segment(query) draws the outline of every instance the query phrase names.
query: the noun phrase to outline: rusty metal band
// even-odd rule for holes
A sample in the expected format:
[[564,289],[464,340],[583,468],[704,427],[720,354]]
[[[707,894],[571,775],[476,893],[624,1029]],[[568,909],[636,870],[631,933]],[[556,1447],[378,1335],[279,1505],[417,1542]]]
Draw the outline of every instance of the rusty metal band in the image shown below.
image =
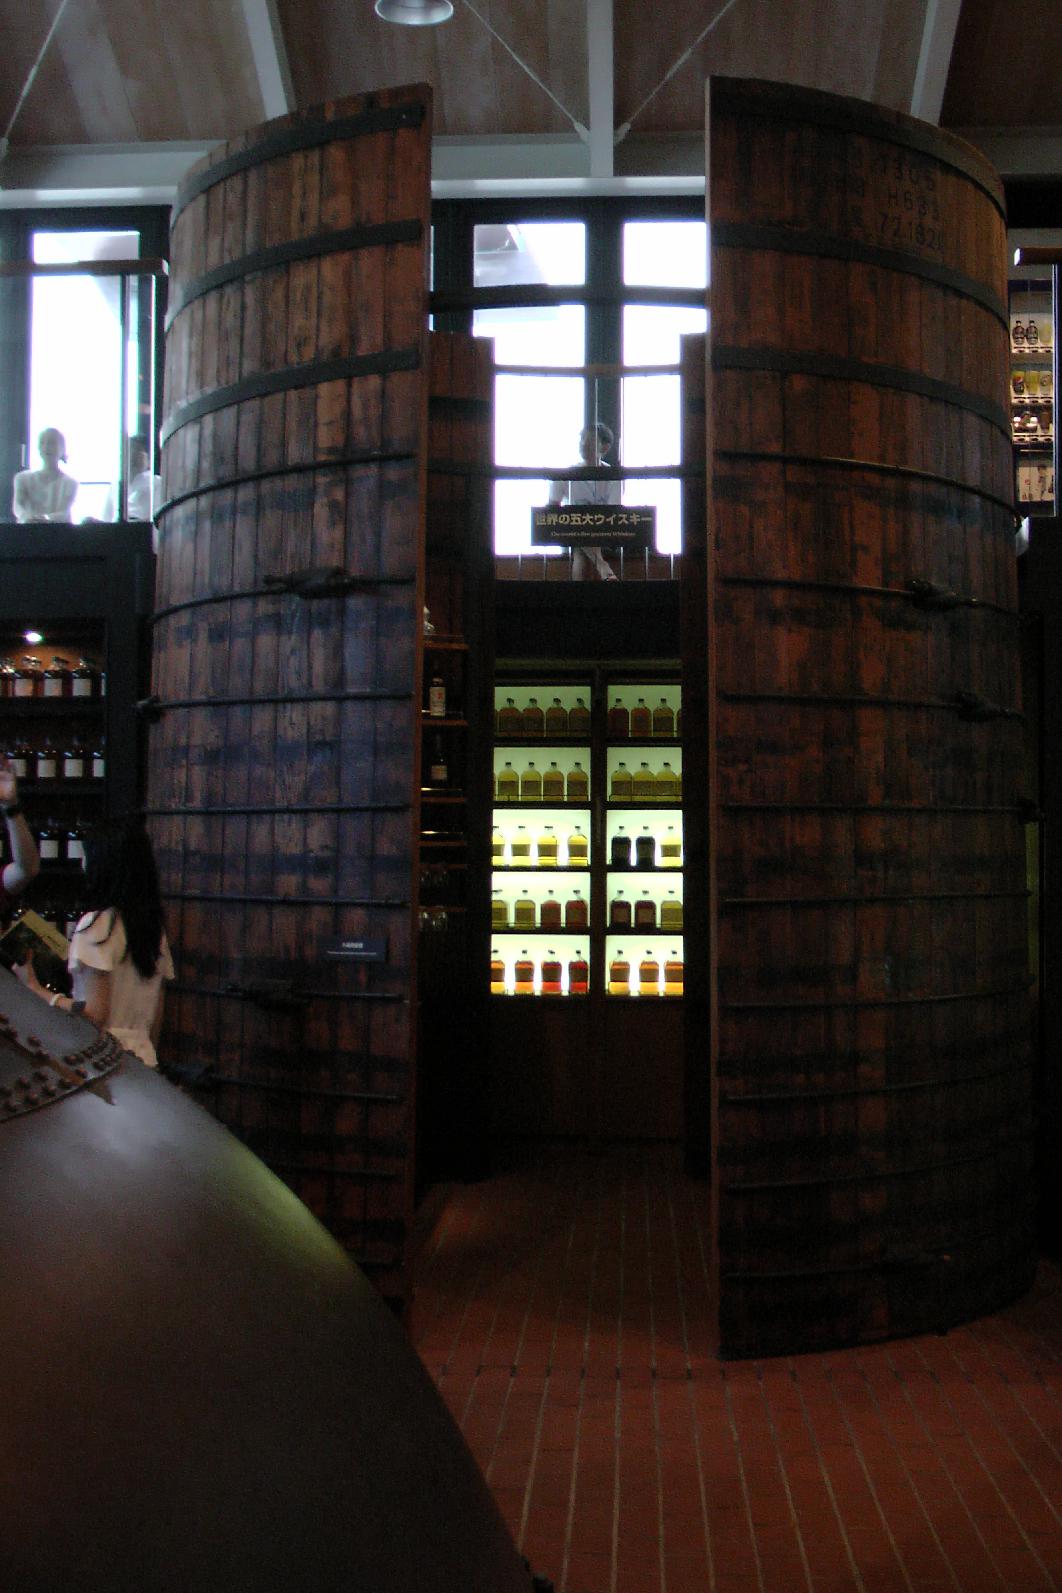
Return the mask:
[[[758,1107],[773,1104],[811,1103],[826,1101],[870,1098],[981,1083],[1000,1078],[1016,1076],[1031,1069],[1033,1060],[1027,1055],[1024,1063],[1016,1066],[1012,1061],[1009,1065],[967,1074],[937,1076],[898,1083],[846,1087],[842,1089],[802,1091],[765,1091],[736,1094],[721,1091],[718,1098],[721,1105]],[[993,1046],[1023,1045],[1028,1053],[1028,1031],[1023,1029],[1015,1031],[993,1042]],[[834,1059],[816,1058],[817,1065],[834,1060],[851,1067],[853,1061],[869,1062],[868,1058],[856,1059],[839,1057]],[[793,1059],[787,1058],[784,1064],[787,1070],[793,1067]]]
[[824,1174],[799,1179],[726,1182],[720,1178],[720,1195],[749,1195],[774,1191],[846,1186],[870,1183],[891,1182],[914,1177],[921,1177],[972,1164],[982,1164],[1002,1151],[1030,1149],[1026,1138],[1014,1135],[992,1141],[989,1145],[969,1154],[905,1166],[830,1175]]
[[[899,710],[960,712],[960,704],[944,699],[912,699],[850,695],[820,695],[799,693],[719,691],[720,700],[735,703],[771,703],[828,708],[832,707],[851,708],[890,708]],[[995,718],[1024,721],[1024,715],[1018,710],[1001,708],[995,711]]]
[[951,290],[959,296],[975,302],[991,314],[1009,334],[1009,317],[1007,305],[984,284],[960,272],[899,250],[863,243],[836,235],[793,231],[779,225],[747,223],[712,223],[711,246],[767,253],[780,253],[866,264],[920,278]]
[[187,178],[179,187],[172,212],[171,226],[190,202],[217,184],[232,176],[277,158],[318,148],[352,138],[384,132],[421,127],[425,118],[425,106],[422,100],[389,107],[373,106],[356,115],[331,121],[299,122],[268,134],[248,149],[221,159],[204,170]]
[[1017,984],[983,991],[975,990],[943,993],[931,995],[892,997],[857,997],[771,1002],[738,1002],[719,1000],[720,1009],[735,1012],[760,1012],[837,1010],[927,1006],[954,1003],[1009,999],[1027,995],[1032,983],[1027,979]]
[[160,893],[165,901],[220,903],[236,907],[255,906],[346,907],[386,911],[407,909],[412,905],[408,899],[396,898],[373,899],[342,896],[309,896],[262,894],[247,894],[231,892],[202,892],[175,890],[164,890]]
[[165,323],[167,332],[177,317],[192,303],[209,293],[232,283],[279,266],[321,259],[335,254],[421,241],[423,233],[422,224],[417,218],[364,225],[297,238],[232,260],[185,282],[168,311]]
[[295,391],[335,381],[354,379],[364,376],[383,375],[414,371],[420,368],[420,350],[413,347],[287,366],[278,371],[261,373],[233,384],[213,389],[197,398],[176,406],[162,427],[161,440],[164,444],[183,427],[219,410],[253,400]]
[[[370,1002],[407,1004],[408,998],[399,992],[381,992],[351,989],[331,990],[306,987],[290,992],[290,996],[301,1004],[296,1008],[292,1008],[290,1000],[283,1003],[286,1010],[302,1011],[304,1004],[312,1000],[327,1000],[341,1002]],[[245,1001],[250,998],[242,991],[175,980],[166,987],[176,994],[211,997],[223,1000]]]
[[270,1093],[289,1094],[316,1099],[333,1099],[339,1101],[357,1101],[370,1105],[404,1105],[406,1098],[400,1095],[362,1091],[349,1091],[307,1086],[297,1083],[233,1077],[212,1072],[209,1066],[192,1081],[194,1088],[222,1087],[262,1091]]
[[1004,510],[1013,522],[1017,517],[1013,502],[974,483],[937,473],[906,466],[893,465],[878,461],[837,456],[818,456],[794,454],[781,451],[716,449],[714,458],[740,460],[756,463],[776,463],[806,466],[814,469],[823,468],[840,469],[884,475],[888,477],[939,486],[977,497]]
[[408,450],[360,450],[341,455],[332,455],[327,458],[244,471],[240,475],[214,479],[176,493],[159,505],[156,511],[156,519],[186,502],[211,493],[238,489],[253,483],[309,473],[323,472],[335,469],[358,468],[381,464],[416,462],[417,454]]
[[1019,890],[999,891],[972,891],[867,895],[843,895],[812,897],[722,897],[719,904],[724,909],[753,909],[783,907],[814,908],[829,906],[905,905],[914,906],[930,903],[976,901],[1028,900],[1032,892],[1024,888]]
[[[174,615],[211,605],[266,598],[284,598],[294,594],[282,588],[272,587],[261,587],[251,589],[207,594],[169,605],[148,616],[148,623],[153,625]],[[377,589],[387,587],[409,587],[415,583],[415,576],[403,577],[357,577],[359,583]]]
[[[739,586],[757,589],[769,589],[813,591],[842,596],[846,595],[891,598],[914,602],[918,595],[909,588],[881,587],[851,583],[830,582],[766,576],[722,575],[717,577],[717,585]],[[1002,604],[971,597],[963,597],[953,606],[976,611],[994,612],[1019,622],[1022,617],[1019,612]]]
[[809,126],[876,139],[907,152],[914,151],[956,171],[976,185],[990,199],[1004,221],[1007,217],[1003,189],[998,175],[974,149],[958,139],[870,103],[802,87],[713,76],[711,85],[710,114],[721,108],[738,118],[776,121],[789,125]]
[[1013,445],[1010,419],[1003,407],[954,384],[921,375],[899,367],[883,365],[843,357],[777,349],[714,345],[711,352],[712,371],[753,371],[780,375],[819,378],[893,389],[943,403],[979,416],[994,427],[1005,439],[1009,450]]
[[214,697],[210,696],[186,699],[160,700],[153,705],[159,713],[180,709],[188,710],[207,707],[223,708],[228,707],[293,706],[305,704],[337,702],[384,701],[407,702],[413,699],[410,691],[359,690],[327,693],[273,694],[258,696]]

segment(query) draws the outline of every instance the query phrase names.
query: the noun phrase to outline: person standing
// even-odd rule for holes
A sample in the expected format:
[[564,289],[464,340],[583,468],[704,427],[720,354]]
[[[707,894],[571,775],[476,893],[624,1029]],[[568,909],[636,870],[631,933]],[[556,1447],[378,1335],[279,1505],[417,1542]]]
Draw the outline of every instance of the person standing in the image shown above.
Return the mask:
[[[126,498],[126,521],[153,521],[155,508],[161,499],[161,477],[150,470],[150,448],[146,437],[138,434],[128,441],[129,476]],[[119,520],[120,494],[118,485],[113,485],[108,492],[102,515],[103,521]]]
[[38,438],[38,448],[42,463],[40,469],[19,471],[14,477],[13,508],[14,518],[20,523],[70,523],[72,506],[78,490],[78,482],[60,468],[67,460],[65,437],[58,429],[51,427],[43,429]]
[[38,981],[30,961],[15,969],[22,982],[53,1005],[80,1013],[108,1032],[149,1067],[158,1066],[155,1044],[161,1024],[163,983],[175,975],[164,927],[158,873],[150,840],[142,822],[134,818],[86,837],[84,898],[89,908],[80,918],[70,942],[68,966],[72,976],[73,996],[49,993]]
[[40,867],[39,855],[20,803],[14,766],[6,753],[0,753],[0,809],[6,829],[9,854],[9,860],[0,871],[0,924],[7,918],[17,897],[38,874]]

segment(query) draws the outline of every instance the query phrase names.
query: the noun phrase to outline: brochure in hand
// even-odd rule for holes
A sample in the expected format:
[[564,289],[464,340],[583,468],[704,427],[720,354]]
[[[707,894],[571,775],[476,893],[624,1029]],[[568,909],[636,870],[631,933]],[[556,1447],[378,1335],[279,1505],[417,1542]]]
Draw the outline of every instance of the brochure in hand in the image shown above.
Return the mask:
[[68,940],[61,932],[31,909],[25,909],[0,937],[0,964],[9,968],[24,961],[27,956],[41,954],[58,960],[65,965],[69,948]]

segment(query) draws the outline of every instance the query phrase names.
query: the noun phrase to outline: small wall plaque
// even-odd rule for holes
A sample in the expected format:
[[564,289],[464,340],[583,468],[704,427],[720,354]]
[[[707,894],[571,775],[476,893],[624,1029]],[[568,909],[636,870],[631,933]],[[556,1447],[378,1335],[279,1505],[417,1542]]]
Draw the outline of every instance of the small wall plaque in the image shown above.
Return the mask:
[[548,506],[532,507],[532,545],[595,546],[606,546],[643,549],[653,546],[656,506],[607,505]]
[[368,937],[335,937],[325,941],[323,953],[326,960],[348,960],[364,962],[382,962],[386,960],[387,950],[387,942],[385,937],[372,938]]

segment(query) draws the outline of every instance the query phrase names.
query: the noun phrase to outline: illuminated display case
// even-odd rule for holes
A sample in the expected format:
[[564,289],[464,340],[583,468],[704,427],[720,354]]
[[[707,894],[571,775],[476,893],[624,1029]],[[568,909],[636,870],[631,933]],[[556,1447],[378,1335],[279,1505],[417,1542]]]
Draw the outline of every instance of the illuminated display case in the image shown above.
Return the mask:
[[503,997],[640,999],[681,997],[683,990],[683,888],[681,698],[676,682],[597,670],[585,677],[501,679],[495,686],[494,803],[492,819],[492,910],[490,992]]

